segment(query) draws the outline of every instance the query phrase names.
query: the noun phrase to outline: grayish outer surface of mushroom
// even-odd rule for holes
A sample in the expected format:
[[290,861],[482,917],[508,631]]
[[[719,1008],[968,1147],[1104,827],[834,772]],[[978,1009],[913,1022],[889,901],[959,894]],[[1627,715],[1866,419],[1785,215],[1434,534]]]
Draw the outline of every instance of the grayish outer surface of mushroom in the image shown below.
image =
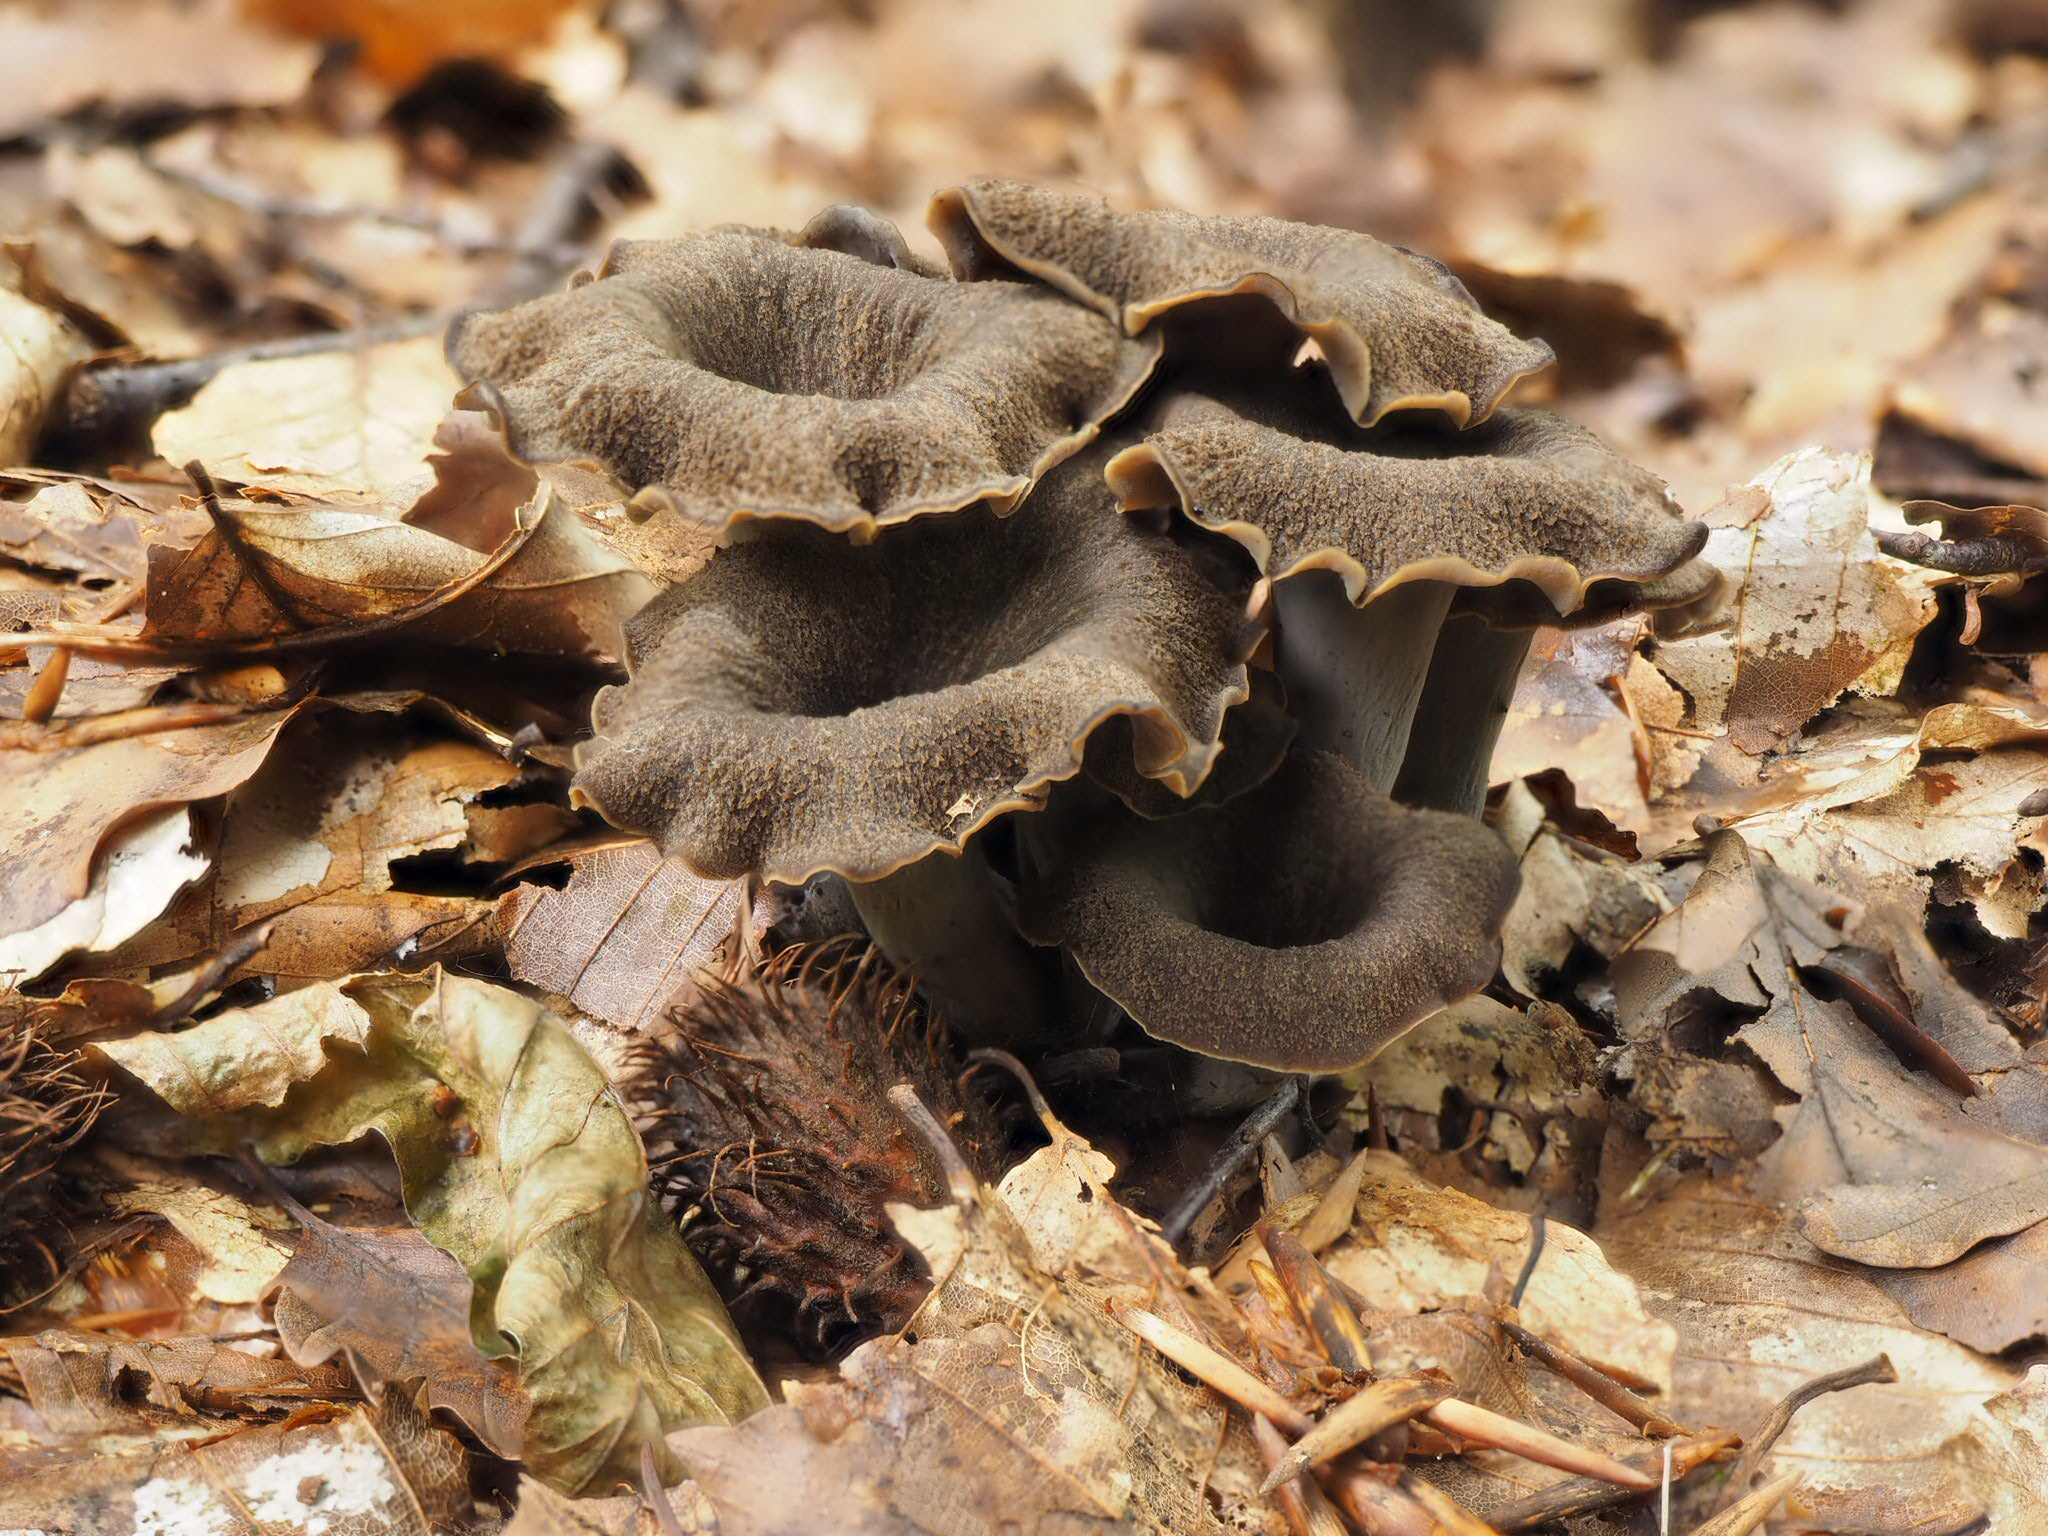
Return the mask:
[[1471,817],[1400,807],[1334,755],[1298,749],[1264,785],[1219,807],[1158,822],[1125,817],[1096,832],[1061,871],[1026,893],[1022,924],[1032,940],[1066,946],[1088,978],[1151,1035],[1214,1056],[1285,1071],[1334,1071],[1360,1064],[1427,1015],[1484,985],[1498,964],[1500,928],[1519,879],[1514,855],[1492,831]]

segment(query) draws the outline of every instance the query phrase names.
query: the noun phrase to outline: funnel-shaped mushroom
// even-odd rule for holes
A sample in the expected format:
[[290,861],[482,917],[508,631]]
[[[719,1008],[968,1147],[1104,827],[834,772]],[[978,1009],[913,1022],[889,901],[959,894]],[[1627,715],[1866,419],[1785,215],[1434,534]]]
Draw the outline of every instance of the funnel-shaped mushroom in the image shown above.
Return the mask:
[[1442,265],[1363,234],[1263,217],[1205,218],[1175,211],[1115,212],[1104,201],[997,180],[979,180],[937,194],[927,217],[959,277],[971,279],[1025,272],[1115,319],[1134,336],[1167,312],[1198,301],[1261,295],[1327,358],[1346,412],[1366,426],[1401,408],[1439,408],[1460,425],[1486,417],[1515,380],[1553,361],[1546,344],[1519,339],[1479,310],[1457,280]]
[[617,825],[654,834],[668,851],[711,877],[753,874],[793,884],[825,870],[846,876],[879,943],[968,1015],[1001,1008],[1001,1000],[967,995],[1009,986],[984,948],[991,924],[1016,942],[960,852],[970,837],[1004,812],[1038,807],[1050,785],[1078,773],[1089,734],[1110,718],[1128,717],[1136,770],[1185,795],[1202,781],[1217,753],[1223,712],[1249,692],[1245,659],[1257,638],[1245,591],[1224,592],[1173,535],[1117,516],[1094,453],[1056,473],[1021,512],[1002,520],[981,508],[888,531],[864,547],[799,527],[720,551],[703,570],[658,599],[628,627],[632,681],[599,696],[595,739],[581,753],[577,790]]
[[1590,596],[1609,611],[1629,603],[1695,604],[1718,590],[1719,574],[1696,558],[1706,530],[1681,518],[1659,479],[1609,451],[1587,432],[1547,413],[1512,409],[1461,433],[1416,423],[1359,434],[1340,423],[1318,428],[1296,392],[1279,391],[1254,419],[1212,400],[1186,395],[1164,407],[1145,441],[1114,456],[1106,473],[1126,509],[1174,507],[1241,544],[1274,579],[1280,668],[1311,745],[1340,752],[1373,782],[1390,788],[1409,752],[1417,708],[1427,702],[1435,715],[1409,783],[1427,803],[1470,809],[1526,646],[1526,635],[1491,635],[1474,619],[1443,626],[1454,605],[1512,627],[1582,615]]
[[592,457],[633,488],[658,487],[684,516],[724,532],[751,518],[802,519],[865,539],[880,527],[981,502],[1008,511],[1048,469],[1079,449],[1149,378],[1156,350],[1034,284],[959,284],[898,267],[878,227],[837,214],[801,237],[857,247],[859,255],[732,229],[672,240],[620,244],[598,280],[506,311],[469,316],[451,333],[449,352],[460,372],[498,388],[520,451],[530,458]]
[[1488,982],[1498,961],[1500,928],[1518,882],[1514,855],[1496,835],[1472,818],[1400,807],[1334,756],[1298,749],[1266,784],[1225,804],[1155,821],[1121,816],[1111,831],[1079,843],[1067,866],[1027,894],[1022,915],[1025,932],[1038,943],[1065,945],[1090,982],[1123,1008],[1148,1034],[1209,1055],[1287,1071],[1334,1071],[1368,1060],[1411,1025]]

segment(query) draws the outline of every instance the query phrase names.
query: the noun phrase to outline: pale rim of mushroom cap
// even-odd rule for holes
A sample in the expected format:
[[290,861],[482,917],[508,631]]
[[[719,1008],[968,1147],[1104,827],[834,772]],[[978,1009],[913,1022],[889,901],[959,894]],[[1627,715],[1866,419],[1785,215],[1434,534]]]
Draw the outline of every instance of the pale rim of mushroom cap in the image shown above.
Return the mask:
[[1213,400],[1186,396],[1166,408],[1164,425],[1110,459],[1104,473],[1126,512],[1171,507],[1240,544],[1272,580],[1320,569],[1337,575],[1354,605],[1408,582],[1438,581],[1470,590],[1522,582],[1538,590],[1554,612],[1529,621],[1555,622],[1580,610],[1593,590],[1624,582],[1636,607],[1695,605],[1719,591],[1720,574],[1697,557],[1707,540],[1706,526],[1683,519],[1660,479],[1609,450],[1587,431],[1549,413],[1512,407],[1466,432],[1408,436],[1304,436],[1243,416]]
[[732,227],[669,240],[620,243],[596,280],[507,310],[466,315],[450,331],[448,354],[465,377],[494,386],[524,454],[533,459],[593,458],[650,502],[729,537],[749,522],[805,520],[864,541],[885,527],[983,502],[999,513],[1014,509],[1049,470],[1086,446],[1151,380],[1160,344],[1126,338],[1099,317],[1033,284],[962,284],[853,254]]
[[1005,520],[979,508],[890,530],[865,547],[817,533],[734,545],[649,607],[630,627],[632,680],[599,696],[596,739],[579,749],[576,797],[627,829],[655,835],[670,853],[712,878],[754,874],[792,884],[828,871],[858,882],[876,881],[933,854],[955,853],[1000,815],[1040,807],[1051,785],[1080,773],[1088,736],[1106,720],[1128,715],[1138,771],[1187,796],[1216,761],[1224,712],[1250,693],[1246,661],[1263,633],[1262,583],[1244,593],[1221,590],[1173,535],[1117,516],[1094,453],[1053,475],[1026,509]]
[[1395,410],[1435,409],[1462,426],[1485,419],[1517,380],[1551,365],[1555,356],[1545,342],[1518,338],[1482,312],[1442,264],[1362,233],[1265,217],[1204,217],[1174,210],[1116,213],[1106,201],[995,179],[979,179],[936,193],[926,215],[958,277],[977,280],[1010,269],[1036,277],[1140,335],[1161,315],[1186,304],[1241,295],[1262,296],[1328,360],[1346,412],[1358,424],[1370,426]]
[[1027,938],[1065,947],[1087,979],[1150,1035],[1207,1055],[1287,1071],[1337,1071],[1361,1064],[1426,1016],[1484,986],[1499,963],[1501,928],[1518,883],[1517,861],[1502,839],[1473,817],[1400,807],[1333,755],[1298,748],[1271,779],[1225,804],[1154,822],[1130,817],[1071,851],[1066,866],[1026,891],[1020,918]]

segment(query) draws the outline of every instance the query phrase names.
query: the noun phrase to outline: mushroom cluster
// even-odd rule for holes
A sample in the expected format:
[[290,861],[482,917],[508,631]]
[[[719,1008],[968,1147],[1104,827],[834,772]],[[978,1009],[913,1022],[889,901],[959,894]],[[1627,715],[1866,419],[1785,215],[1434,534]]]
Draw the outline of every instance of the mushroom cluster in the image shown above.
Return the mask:
[[1660,483],[1564,420],[1499,401],[1551,354],[1488,319],[1446,268],[1362,234],[1264,219],[1119,212],[1087,198],[989,180],[939,193],[928,216],[951,270],[917,259],[895,228],[861,209],[831,209],[798,234],[735,227],[617,248],[595,281],[457,326],[449,350],[461,372],[497,395],[516,444],[531,458],[586,457],[717,539],[718,553],[630,625],[628,681],[601,694],[575,781],[580,800],[711,877],[843,882],[869,934],[968,1035],[1014,1046],[1072,1040],[1084,1020],[1125,1013],[1150,1035],[1213,1057],[1294,1072],[1349,1068],[1492,975],[1517,871],[1481,818],[1488,762],[1534,624],[1578,622],[1640,607],[1689,617],[1712,603],[1720,582]]

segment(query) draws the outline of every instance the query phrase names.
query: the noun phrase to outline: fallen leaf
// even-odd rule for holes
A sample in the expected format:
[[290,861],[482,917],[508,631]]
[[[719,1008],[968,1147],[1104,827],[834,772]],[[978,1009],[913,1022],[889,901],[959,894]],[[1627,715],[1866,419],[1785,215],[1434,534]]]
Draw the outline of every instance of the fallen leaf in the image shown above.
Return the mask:
[[444,358],[438,335],[376,344],[361,352],[339,349],[293,357],[237,362],[218,372],[186,406],[159,417],[153,433],[157,453],[177,465],[198,459],[219,480],[281,492],[364,499],[401,495],[424,480],[435,425],[461,384]]
[[288,1164],[315,1146],[345,1143],[375,1129],[398,1156],[408,1214],[426,1235],[462,1263],[477,1288],[471,1316],[478,1346],[488,1357],[514,1356],[533,1406],[527,1425],[526,1464],[557,1487],[571,1492],[637,1480],[639,1449],[686,1422],[739,1418],[766,1400],[715,1293],[647,1192],[646,1159],[628,1116],[595,1066],[558,1023],[517,993],[433,971],[423,977],[359,977],[328,986],[370,1017],[363,1053],[332,1058],[271,1109],[192,1089],[197,1082],[234,1082],[245,1054],[269,1059],[268,1026],[282,1012],[305,1009],[298,992],[243,1013],[243,1025],[185,1046],[192,1034],[162,1037],[169,1060],[143,1060],[126,1041],[100,1047],[178,1110],[206,1117],[190,1124],[196,1146],[227,1148],[251,1143],[266,1161]]
[[[185,8],[139,8],[106,0],[95,0],[50,14],[30,5],[10,5],[0,23],[6,31],[19,83],[0,112],[0,137],[13,138],[32,128],[101,101],[172,104],[198,109],[285,104],[300,97],[318,60],[317,47],[241,23],[226,0]],[[227,55],[236,59],[235,70],[214,67]]]
[[197,1414],[217,1420],[206,1427],[217,1432],[220,1418],[258,1414],[320,1400],[348,1400],[357,1390],[345,1367],[319,1368],[256,1354],[198,1335],[167,1339],[134,1339],[58,1328],[0,1340],[0,1353],[11,1362],[21,1393],[52,1437],[91,1436],[122,1431],[147,1431],[151,1425]]
[[331,1536],[335,1532],[425,1536],[469,1530],[474,1522],[466,1454],[455,1437],[429,1424],[395,1391],[382,1401],[302,1424],[263,1425],[193,1445],[168,1448],[145,1441],[39,1468],[0,1483],[0,1521],[40,1529],[130,1531],[139,1533],[206,1532],[211,1536]]
[[497,922],[513,977],[568,999],[580,1010],[628,1031],[654,1030],[700,970],[717,965],[748,908],[744,881],[710,881],[663,857],[652,842],[636,840],[571,853],[569,883],[560,889],[530,884],[517,885],[498,905]]
[[110,1193],[107,1204],[117,1212],[147,1212],[161,1216],[201,1254],[205,1266],[193,1279],[193,1294],[200,1299],[232,1306],[257,1302],[285,1265],[288,1250],[276,1234],[286,1225],[282,1218],[258,1209],[234,1197],[198,1184],[142,1184]]
[[1780,461],[1707,517],[1712,530],[1703,556],[1735,579],[1726,629],[1660,644],[1655,662],[1693,701],[1696,728],[1723,731],[1738,749],[1752,756],[1784,746],[1809,719],[1848,691],[1888,692],[1895,687],[1912,640],[1931,614],[1921,574],[1880,556],[1868,527],[1869,465],[1865,458],[1807,450]]
[[16,984],[42,976],[68,954],[113,950],[155,920],[182,888],[205,872],[210,860],[192,850],[193,832],[190,812],[180,805],[147,813],[116,832],[103,846],[87,892],[40,925],[0,937],[0,976],[10,976]]
[[70,372],[88,353],[82,339],[59,317],[0,282],[0,467],[29,463],[47,415]]
[[2048,1492],[2034,1475],[2011,1476],[2011,1468],[2039,1466],[2039,1432],[1993,1408],[2009,1392],[2033,1399],[2016,1368],[1915,1328],[1895,1301],[1858,1268],[1828,1259],[1802,1237],[1792,1219],[1721,1181],[1697,1175],[1659,1186],[1650,1200],[1615,1202],[1595,1230],[1605,1249],[1642,1287],[1646,1302],[1676,1329],[1675,1398],[1690,1412],[1748,1434],[1786,1392],[1812,1377],[1888,1354],[1900,1380],[1817,1399],[1801,1410],[1767,1462],[1770,1469],[1801,1473],[1806,1526],[1820,1532],[1965,1528],[1979,1513],[1991,1515],[1990,1528],[2028,1529],[2048,1519]]
[[13,874],[8,909],[0,924],[15,933],[40,926],[86,895],[95,858],[115,830],[141,812],[155,807],[183,805],[223,793],[254,773],[293,711],[272,709],[205,724],[158,730],[48,749],[0,739],[0,858]]
[[528,1407],[509,1361],[485,1359],[470,1332],[471,1280],[456,1260],[413,1228],[343,1229],[305,1212],[300,1217],[301,1232],[288,1264],[274,1279],[274,1314],[279,1336],[291,1359],[311,1368],[344,1354],[356,1378],[371,1386],[422,1383],[425,1406],[450,1412],[496,1454],[511,1461],[519,1459]]

